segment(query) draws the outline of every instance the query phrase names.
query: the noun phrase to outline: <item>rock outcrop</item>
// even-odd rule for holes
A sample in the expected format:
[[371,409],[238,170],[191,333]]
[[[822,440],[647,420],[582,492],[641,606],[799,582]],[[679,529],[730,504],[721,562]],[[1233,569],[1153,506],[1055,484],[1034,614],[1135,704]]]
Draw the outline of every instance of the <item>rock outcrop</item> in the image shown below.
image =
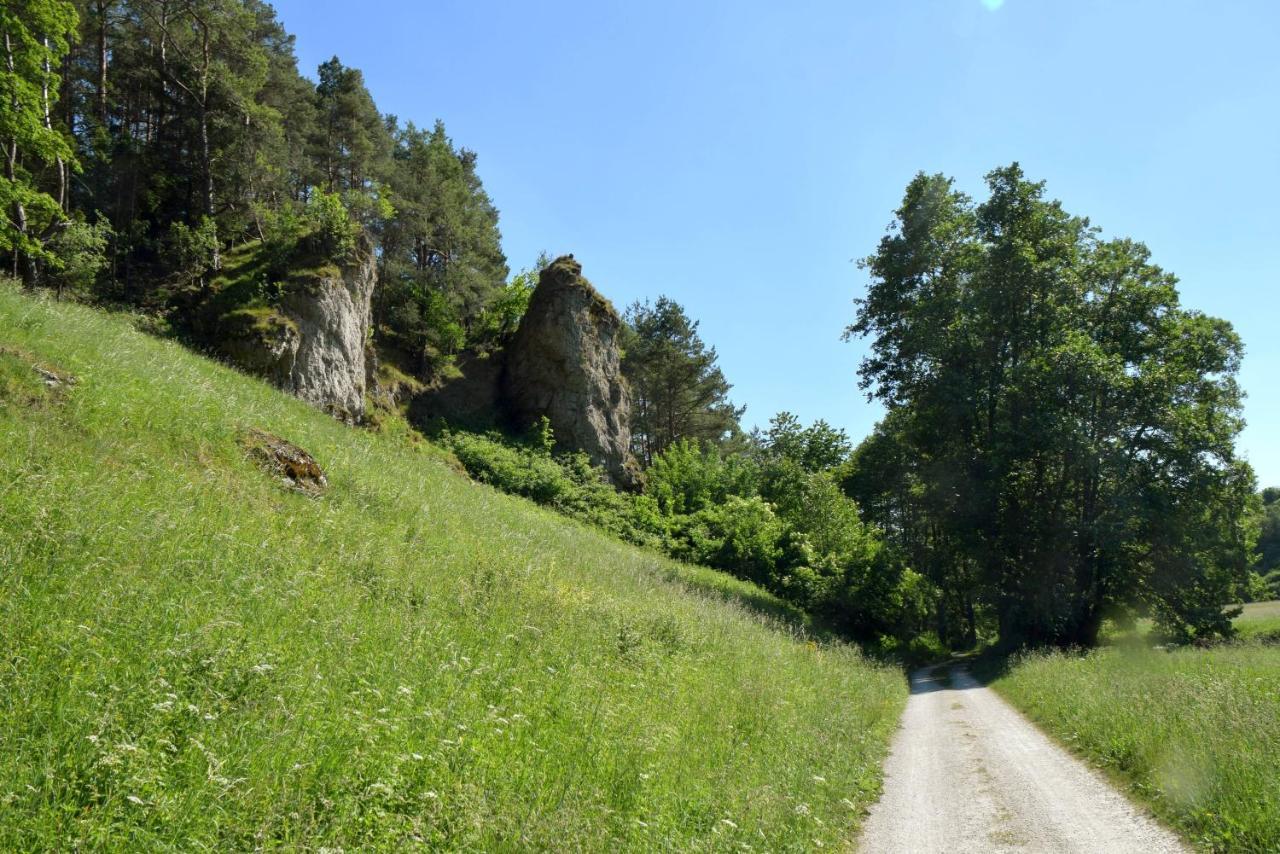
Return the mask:
[[232,360],[246,370],[263,376],[275,385],[344,420],[354,422],[364,418],[369,331],[371,324],[372,297],[376,283],[376,259],[371,241],[362,236],[351,262],[341,269],[330,266],[294,278],[274,309],[240,309],[225,316],[221,323],[220,347]]
[[582,275],[581,266],[571,255],[557,259],[543,270],[527,311],[507,350],[500,391],[510,418],[518,429],[530,426],[543,416],[548,418],[559,445],[585,452],[595,464],[602,466],[616,484],[627,488],[636,484],[638,469],[630,453],[630,395],[621,371],[619,337],[623,323],[615,310]]
[[297,326],[299,341],[287,389],[302,399],[347,420],[361,420],[364,414],[364,396],[367,382],[366,349],[371,323],[372,298],[376,283],[376,259],[371,241],[361,238],[352,263],[343,268],[339,276],[320,275],[310,286],[292,289],[281,301],[281,311]]
[[320,495],[328,486],[327,478],[314,457],[300,447],[268,432],[253,428],[241,437],[241,443],[250,457],[263,469],[279,477],[282,483],[290,488],[312,496]]

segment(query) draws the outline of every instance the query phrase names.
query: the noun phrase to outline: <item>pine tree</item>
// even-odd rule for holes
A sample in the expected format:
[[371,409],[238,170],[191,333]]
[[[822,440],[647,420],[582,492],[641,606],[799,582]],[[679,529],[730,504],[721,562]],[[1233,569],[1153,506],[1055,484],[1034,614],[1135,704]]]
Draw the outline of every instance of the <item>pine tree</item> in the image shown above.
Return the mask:
[[623,371],[631,386],[633,403],[632,420],[633,453],[646,465],[671,444],[683,438],[720,443],[739,431],[738,422],[745,408],[736,408],[728,398],[731,387],[718,366],[715,348],[707,348],[698,334],[698,322],[691,320],[679,304],[664,296],[653,303],[635,303],[626,312],[627,331],[624,343]]

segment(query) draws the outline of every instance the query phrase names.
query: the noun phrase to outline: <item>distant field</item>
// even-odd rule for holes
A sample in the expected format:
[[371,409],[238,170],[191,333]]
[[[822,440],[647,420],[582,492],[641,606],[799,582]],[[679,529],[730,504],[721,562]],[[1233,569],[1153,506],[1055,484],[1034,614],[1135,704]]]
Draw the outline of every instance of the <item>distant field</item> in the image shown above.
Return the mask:
[[[1195,842],[1213,850],[1260,852],[1280,851],[1280,646],[1252,642],[1207,649],[1151,650],[1132,645],[1098,650],[1087,655],[1039,654],[1019,660],[993,687],[1065,743],[1117,774],[1137,795]],[[1242,619],[1241,632],[1248,635],[1275,618],[1278,603],[1263,603],[1249,607]]]
[[[1280,642],[1280,600],[1266,602],[1248,603],[1242,606],[1242,613],[1233,621],[1241,639],[1248,640],[1256,639],[1260,636],[1275,636],[1275,640]],[[1104,631],[1102,644],[1115,643],[1119,644],[1140,640],[1149,640],[1152,636],[1154,625],[1153,620],[1144,618],[1138,620],[1129,631]]]
[[1260,635],[1275,636],[1276,641],[1280,641],[1280,600],[1245,604],[1241,615],[1236,619],[1235,624],[1243,638],[1252,638]]
[[[0,850],[241,850],[272,848],[504,850],[804,850],[846,847],[879,785],[879,765],[907,693],[900,672],[869,664],[850,647],[811,643],[759,615],[760,607],[782,611],[778,601],[750,585],[623,546],[577,523],[474,484],[448,467],[430,446],[347,428],[256,381],[133,330],[127,319],[31,299],[0,287]],[[248,460],[238,440],[249,427],[270,430],[311,450],[328,472],[329,490],[319,499],[290,492]],[[79,379],[73,387],[50,388],[31,363]]]

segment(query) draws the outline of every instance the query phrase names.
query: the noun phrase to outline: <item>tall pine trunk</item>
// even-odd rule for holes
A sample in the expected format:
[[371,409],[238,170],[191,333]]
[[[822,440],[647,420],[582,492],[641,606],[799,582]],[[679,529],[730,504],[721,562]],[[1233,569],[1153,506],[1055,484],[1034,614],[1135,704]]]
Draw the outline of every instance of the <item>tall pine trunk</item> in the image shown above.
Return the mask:
[[[26,287],[33,287],[36,280],[35,260],[30,253],[21,251],[28,235],[28,223],[25,208],[20,197],[15,197],[13,204],[13,223],[18,235],[13,251],[12,272],[16,278],[20,275]],[[18,140],[16,136],[10,139],[6,154],[6,178],[12,186],[16,186],[17,177]],[[11,34],[6,32],[4,37],[7,68],[10,74],[17,73]],[[20,107],[15,90],[10,106],[16,116]]]

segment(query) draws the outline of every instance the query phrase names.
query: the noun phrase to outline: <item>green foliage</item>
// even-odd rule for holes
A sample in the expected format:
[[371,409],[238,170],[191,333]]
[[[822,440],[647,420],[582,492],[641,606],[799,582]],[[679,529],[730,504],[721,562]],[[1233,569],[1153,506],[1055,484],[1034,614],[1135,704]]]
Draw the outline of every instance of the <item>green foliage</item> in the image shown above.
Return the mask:
[[377,304],[378,325],[387,345],[409,356],[424,377],[448,368],[455,353],[469,345],[485,351],[496,345],[523,313],[534,282],[530,273],[505,286],[508,269],[501,249],[497,213],[476,172],[476,154],[455,147],[439,121],[431,131],[420,130],[411,124],[396,133],[391,185],[395,193],[396,215],[381,228],[381,286]]
[[213,269],[219,253],[219,242],[215,220],[205,216],[193,227],[181,221],[173,223],[168,232],[164,245],[165,266],[169,269],[170,281],[175,288],[186,288],[198,282],[204,282],[207,274]]
[[1266,488],[1260,494],[1262,505],[1259,511],[1259,532],[1256,546],[1258,558],[1255,564],[1256,571],[1265,576],[1280,571],[1280,488]]
[[548,422],[535,431],[530,444],[512,443],[498,434],[481,435],[457,431],[443,430],[434,438],[451,451],[471,477],[508,493],[525,497],[602,529],[631,543],[655,546],[661,543],[660,519],[636,503],[634,498],[616,491],[605,480],[601,471],[592,466],[585,454],[551,455],[554,439],[550,432]]
[[1002,639],[1009,643],[1093,644],[1104,615],[1120,609],[1151,609],[1171,634],[1188,640],[1230,633],[1230,621],[1221,608],[1245,578],[1250,547],[1252,472],[1235,454],[1234,441],[1242,426],[1240,390],[1235,379],[1243,347],[1228,323],[1179,306],[1175,278],[1151,263],[1146,247],[1128,240],[1102,240],[1086,220],[1068,214],[1015,165],[988,174],[989,198],[977,206],[942,176],[918,176],[908,187],[895,224],[865,265],[873,281],[848,334],[870,337],[871,351],[861,367],[862,384],[887,406],[888,416],[846,480],[918,565],[927,567],[953,613],[963,613],[971,636],[982,608],[994,610]]
[[760,490],[761,471],[741,456],[723,457],[716,448],[681,439],[659,455],[647,473],[645,493],[638,495],[617,492],[583,454],[552,456],[553,438],[535,430],[526,443],[513,442],[497,434],[484,435],[444,430],[437,437],[474,478],[510,493],[524,496],[634,543],[660,549],[681,560],[715,568],[757,584],[835,629],[868,641],[885,635],[904,640],[923,629],[935,592],[927,580],[894,562],[883,548],[878,532],[861,522],[856,505],[844,495],[829,474],[809,472],[788,461],[775,460],[793,479],[784,496]]
[[471,327],[468,344],[478,351],[484,352],[500,349],[513,335],[526,312],[538,279],[538,274],[543,263],[536,269],[524,269],[512,277],[511,281],[493,295]]
[[738,420],[746,409],[734,407],[728,396],[731,387],[718,366],[715,348],[707,348],[698,334],[698,322],[690,319],[680,305],[667,297],[659,297],[655,304],[636,302],[625,313],[622,369],[631,387],[633,454],[647,466],[668,447],[681,439],[720,444],[738,433]]
[[689,561],[730,571],[737,576],[769,588],[776,587],[776,569],[782,554],[782,542],[785,530],[770,505],[758,496],[729,495],[722,503],[704,508],[675,522],[676,556]]
[[113,233],[109,224],[104,221],[91,224],[78,219],[73,219],[67,223],[48,244],[50,256],[50,277],[60,293],[64,291],[79,295],[86,295],[90,293],[100,274],[107,265],[109,244]]
[[1068,653],[1038,654],[1018,659],[994,687],[1036,722],[1129,783],[1131,791],[1201,846],[1218,851],[1273,851],[1280,845],[1280,779],[1274,771],[1280,764],[1280,659],[1271,647],[1241,643],[1207,650],[1186,649],[1166,652],[1130,648],[1100,650],[1085,656]]
[[307,200],[303,221],[306,227],[302,237],[308,252],[316,257],[340,264],[349,262],[355,252],[360,228],[352,218],[339,194],[316,190]]
[[5,147],[5,170],[0,176],[0,252],[13,252],[28,259],[21,267],[27,284],[35,284],[35,264],[48,258],[45,242],[48,233],[64,218],[59,201],[38,185],[33,172],[36,167],[57,165],[64,189],[68,170],[74,164],[73,154],[64,136],[47,121],[46,116],[57,98],[60,81],[58,73],[78,21],[74,5],[66,0],[7,0],[0,9],[0,32],[4,35],[3,54],[0,58],[0,139]]
[[755,489],[755,471],[744,458],[734,455],[724,456],[716,447],[685,438],[678,440],[656,456],[646,472],[645,493],[655,501],[662,512],[670,516],[689,515],[722,503],[731,495],[750,495]]
[[762,434],[756,436],[756,440],[767,455],[789,459],[809,471],[824,471],[841,465],[850,455],[852,448],[846,432],[832,426],[820,419],[808,427],[804,427],[796,416],[786,411],[777,414],[770,421],[768,429]]
[[[788,610],[774,596],[719,572],[677,564],[459,477],[434,445],[347,428],[304,404],[170,343],[136,333],[130,319],[28,298],[0,286],[0,338],[82,378],[57,407],[0,409],[0,703],[0,850],[94,849],[583,850],[839,849],[854,840],[861,814],[878,792],[879,765],[906,695],[900,672],[871,665],[842,643],[812,643],[759,612]],[[314,454],[330,485],[320,499],[290,492],[248,460],[237,440],[248,426],[269,430]]]
[[1267,578],[1257,572],[1250,572],[1247,581],[1241,589],[1239,598],[1244,602],[1261,602],[1279,598]]
[[390,173],[392,146],[391,137],[358,69],[345,67],[336,56],[320,65],[315,93],[316,119],[311,143],[312,156],[322,176],[325,189],[331,193],[351,192],[357,194],[369,191],[377,180]]

